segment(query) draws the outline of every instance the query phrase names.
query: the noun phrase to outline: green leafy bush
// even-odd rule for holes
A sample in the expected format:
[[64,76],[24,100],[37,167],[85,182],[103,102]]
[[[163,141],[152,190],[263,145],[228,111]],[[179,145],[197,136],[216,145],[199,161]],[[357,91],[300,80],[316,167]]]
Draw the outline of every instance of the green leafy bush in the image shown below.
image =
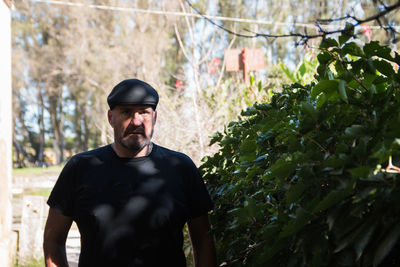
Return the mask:
[[273,96],[270,103],[255,104],[243,112],[240,119],[227,125],[223,133],[216,133],[211,142],[220,144],[220,150],[213,156],[204,158],[201,168],[215,202],[215,210],[212,214],[211,219],[220,261],[232,266],[399,266],[399,256],[395,251],[400,237],[400,195],[399,168],[387,168],[389,159],[396,165],[400,152],[400,75],[394,67],[400,63],[400,56],[377,42],[372,42],[360,47],[356,42],[349,42],[350,36],[342,35],[339,40],[327,39],[320,44],[316,80],[306,85],[292,84]]

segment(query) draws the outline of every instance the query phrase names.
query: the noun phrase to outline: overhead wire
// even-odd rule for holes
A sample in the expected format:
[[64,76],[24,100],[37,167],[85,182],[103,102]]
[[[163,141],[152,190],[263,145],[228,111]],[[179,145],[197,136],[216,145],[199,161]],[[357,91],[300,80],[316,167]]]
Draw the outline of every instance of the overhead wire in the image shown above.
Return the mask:
[[[297,23],[270,21],[252,19],[238,18],[229,17],[221,16],[215,16],[204,14],[199,14],[182,12],[157,10],[135,8],[129,7],[123,7],[103,5],[87,4],[79,2],[75,2],[56,0],[30,0],[31,2],[36,3],[59,5],[75,7],[84,7],[101,10],[117,11],[122,12],[130,12],[147,14],[162,15],[185,16],[189,17],[202,18],[202,19],[207,18],[213,20],[224,21],[228,21],[242,23],[265,25],[289,26],[293,27],[297,27],[310,28],[314,29],[316,28],[315,24],[311,23]],[[319,26],[329,29],[333,29],[344,26],[342,25],[337,25],[319,24]],[[381,29],[381,26],[368,26],[372,29]],[[393,28],[400,28],[394,25]]]

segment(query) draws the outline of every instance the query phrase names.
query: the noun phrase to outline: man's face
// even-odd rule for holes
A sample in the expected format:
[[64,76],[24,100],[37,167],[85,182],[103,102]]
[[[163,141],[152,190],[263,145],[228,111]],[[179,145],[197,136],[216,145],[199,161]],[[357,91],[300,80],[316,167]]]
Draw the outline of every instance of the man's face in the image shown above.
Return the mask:
[[110,124],[114,130],[114,141],[119,145],[135,153],[140,152],[146,145],[150,144],[157,115],[156,111],[154,111],[152,107],[147,105],[118,105],[108,112],[108,119]]

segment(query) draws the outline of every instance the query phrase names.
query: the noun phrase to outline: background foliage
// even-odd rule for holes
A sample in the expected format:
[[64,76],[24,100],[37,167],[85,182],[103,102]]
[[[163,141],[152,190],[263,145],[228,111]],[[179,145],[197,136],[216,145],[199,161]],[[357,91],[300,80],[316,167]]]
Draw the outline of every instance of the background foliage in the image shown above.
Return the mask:
[[[126,77],[135,77],[146,80],[160,91],[159,117],[154,136],[156,142],[188,154],[198,163],[203,156],[214,152],[216,147],[208,147],[209,135],[233,119],[248,105],[268,99],[269,95],[263,90],[257,90],[259,80],[264,88],[279,88],[286,78],[279,66],[281,61],[291,70],[317,43],[311,40],[306,47],[294,47],[292,38],[265,39],[261,38],[239,38],[221,30],[200,18],[132,12],[131,7],[147,11],[194,13],[184,0],[155,1],[147,0],[69,0],[71,5],[29,1],[15,0],[12,12],[12,30],[14,157],[14,167],[55,164],[61,164],[73,154],[112,142],[112,133],[106,118],[107,105],[105,99],[113,86]],[[376,14],[383,6],[392,4],[396,0],[388,0],[383,2],[342,0],[322,1],[309,0],[298,2],[286,0],[279,1],[265,0],[213,1],[195,0],[191,3],[204,14],[261,21],[264,23],[225,21],[216,21],[227,28],[240,33],[250,30],[255,32],[281,34],[305,29],[311,34],[319,31],[312,22],[318,19],[342,17],[348,14],[364,17]],[[241,72],[225,72],[224,49],[245,47],[261,48],[265,54],[266,70],[252,74],[255,80],[252,86],[243,84]],[[382,29],[372,28],[372,38],[388,44],[393,38],[392,34]],[[381,23],[397,26],[400,22],[400,12],[390,12]],[[90,8],[91,4],[120,8],[120,11]],[[358,26],[357,33],[362,41],[369,40]],[[340,21],[331,26],[341,28]],[[369,26],[380,26],[375,20]]]
[[[263,266],[267,263],[296,266],[307,265],[350,265],[387,264],[394,258],[386,255],[397,241],[399,235],[398,216],[398,188],[396,168],[385,170],[390,157],[396,165],[398,158],[398,100],[398,73],[391,64],[400,60],[374,41],[365,46],[360,45],[369,39],[360,27],[356,28],[357,40],[348,40],[350,36],[343,36],[337,41],[329,39],[321,46],[317,79],[313,80],[317,65],[313,52],[318,42],[311,40],[305,47],[293,47],[293,39],[255,39],[236,38],[198,18],[90,9],[90,4],[163,11],[193,12],[183,1],[111,0],[87,1],[69,0],[73,3],[86,3],[82,7],[16,0],[12,15],[13,59],[13,121],[14,167],[54,164],[61,164],[72,154],[112,142],[112,133],[106,120],[106,96],[114,85],[124,78],[135,77],[148,81],[160,91],[161,99],[155,135],[155,142],[189,154],[197,163],[204,155],[218,151],[218,146],[207,147],[209,135],[236,118],[240,111],[256,101],[260,103],[247,109],[239,120],[229,124],[223,133],[216,134],[211,141],[221,148],[215,156],[206,158],[202,167],[216,201],[216,210],[212,218],[221,260],[233,265]],[[310,22],[353,14],[358,17],[370,16],[398,0],[378,1],[327,0],[322,1],[222,0],[211,1],[195,0],[192,4],[205,14],[265,21],[261,24],[219,21],[224,27],[240,33],[248,31],[281,34],[303,29],[311,34],[320,30]],[[265,54],[266,70],[252,74],[251,85],[243,84],[240,73],[225,73],[224,48],[262,48]],[[392,34],[382,29],[372,28],[371,38],[396,49]],[[400,12],[392,12],[380,21],[371,21],[370,26],[388,25],[397,26],[400,22]],[[281,83],[296,83],[281,90]],[[185,242],[185,252],[190,255],[190,246]],[[54,159],[49,160],[48,151],[54,153]],[[343,26],[338,22],[332,26],[339,28]]]
[[[220,149],[214,156],[206,157],[201,168],[215,201],[215,209],[211,218],[220,259],[228,266],[379,266],[398,266],[400,262],[396,248],[400,234],[400,197],[399,168],[388,165],[389,160],[395,164],[400,155],[400,75],[397,70],[400,63],[400,56],[375,41],[362,45],[349,34],[340,36],[338,40],[326,39],[321,43],[315,80],[306,84],[295,83],[274,94],[270,103],[257,103],[244,111],[239,119],[228,124],[223,133],[217,132],[210,143],[219,143]],[[307,70],[299,68],[299,77],[304,76]]]

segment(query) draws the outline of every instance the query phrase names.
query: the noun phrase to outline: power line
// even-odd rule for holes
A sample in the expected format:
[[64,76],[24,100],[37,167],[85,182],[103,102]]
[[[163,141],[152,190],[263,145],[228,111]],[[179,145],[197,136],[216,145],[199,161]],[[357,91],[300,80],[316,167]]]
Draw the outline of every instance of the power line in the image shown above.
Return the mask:
[[[69,6],[74,7],[84,7],[101,10],[117,11],[122,12],[131,12],[147,14],[161,15],[165,15],[182,16],[200,18],[204,19],[205,18],[214,20],[253,24],[268,25],[288,26],[297,27],[310,28],[314,29],[316,28],[315,24],[307,23],[293,23],[283,22],[269,21],[250,19],[236,18],[220,16],[203,15],[192,13],[179,12],[169,11],[155,10],[124,7],[111,6],[105,5],[98,5],[79,3],[70,2],[66,1],[50,0],[29,0],[35,3],[41,3],[57,5]],[[324,25],[320,24],[319,26],[332,29],[343,26],[344,25]],[[381,27],[377,26],[370,26],[371,29],[381,29]]]
[[392,43],[397,43],[396,35],[397,31],[396,30],[400,27],[391,25],[383,26],[380,20],[388,13],[400,8],[400,0],[397,3],[390,6],[385,6],[385,8],[376,14],[364,19],[360,19],[354,16],[346,15],[348,16],[336,19],[323,20],[326,21],[343,21],[348,19],[352,19],[357,23],[353,24],[352,23],[348,24],[346,22],[346,27],[339,29],[328,30],[319,23],[322,20],[316,20],[315,25],[318,29],[316,34],[308,34],[307,32],[303,33],[297,32],[293,32],[285,34],[268,34],[248,31],[253,35],[238,33],[229,29],[223,25],[218,24],[213,20],[207,17],[199,10],[193,6],[190,0],[186,0],[186,3],[194,10],[211,24],[221,29],[230,34],[241,37],[250,38],[260,37],[271,38],[281,38],[294,37],[298,38],[296,45],[302,44],[300,45],[306,44],[310,39],[319,38],[325,38],[328,36],[336,34],[343,34],[343,33],[354,36],[354,33],[352,33],[357,26],[363,26],[372,21],[377,21],[380,26],[379,27],[392,35]]

